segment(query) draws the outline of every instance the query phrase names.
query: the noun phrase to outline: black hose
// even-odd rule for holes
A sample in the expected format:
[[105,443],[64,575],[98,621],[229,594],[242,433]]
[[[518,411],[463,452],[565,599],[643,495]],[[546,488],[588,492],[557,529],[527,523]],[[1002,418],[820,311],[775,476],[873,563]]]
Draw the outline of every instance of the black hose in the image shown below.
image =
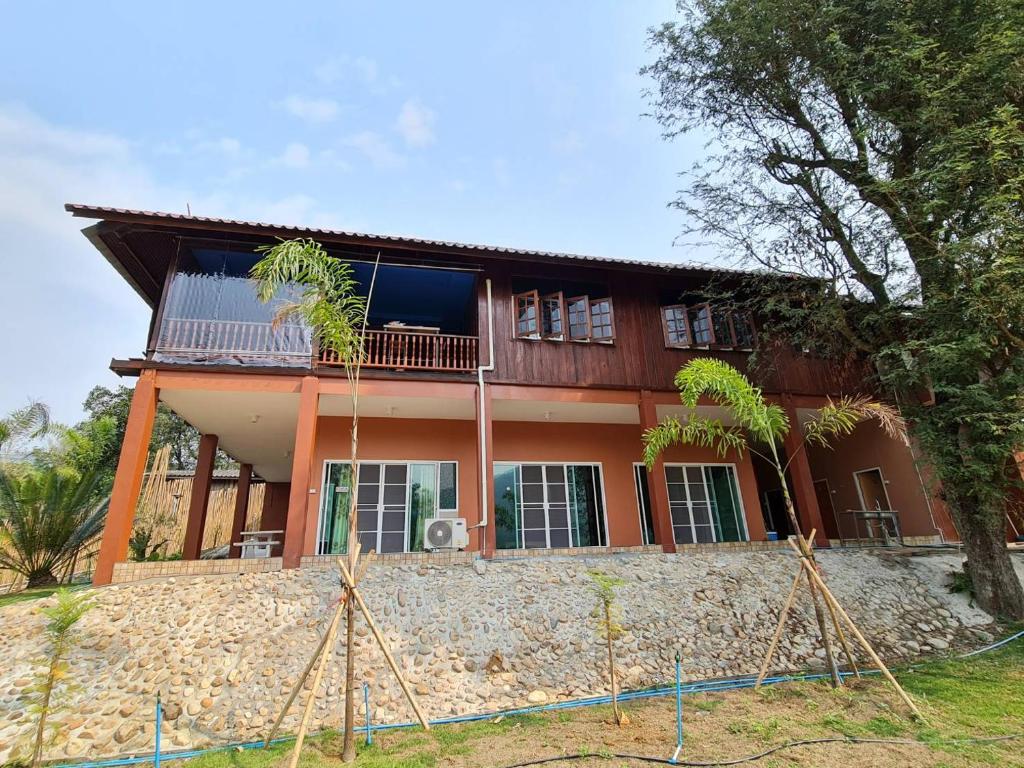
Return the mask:
[[583,753],[542,758],[510,765],[504,768],[523,768],[557,762],[581,760],[595,758],[636,760],[659,764],[685,766],[696,768],[715,768],[757,761],[780,751],[797,747],[821,744],[876,744],[926,746],[934,743],[953,744],[992,743],[1020,739],[1024,738],[1023,734],[955,739],[937,739],[926,741],[907,739],[839,737],[828,737],[793,741],[782,743],[757,754],[721,761],[706,762],[688,761],[673,761],[667,758],[619,753]]

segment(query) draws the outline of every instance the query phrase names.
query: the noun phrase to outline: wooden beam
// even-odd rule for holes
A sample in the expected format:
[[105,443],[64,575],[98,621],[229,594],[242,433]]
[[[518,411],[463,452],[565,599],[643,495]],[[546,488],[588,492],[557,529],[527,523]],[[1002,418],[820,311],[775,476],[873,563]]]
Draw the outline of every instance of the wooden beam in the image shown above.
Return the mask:
[[158,392],[153,371],[144,371],[140,376],[134,391],[127,421],[107,516],[93,579],[94,586],[105,585],[111,583],[114,563],[125,561],[136,507],[147,463],[148,451],[158,400]]
[[245,529],[252,476],[252,464],[241,464],[239,470],[239,476],[236,488],[235,505],[229,544],[229,558],[240,558],[242,549],[233,545],[241,540],[241,533]]
[[182,556],[183,560],[200,560],[209,499],[216,456],[218,440],[217,434],[201,435],[196,467],[193,479]]

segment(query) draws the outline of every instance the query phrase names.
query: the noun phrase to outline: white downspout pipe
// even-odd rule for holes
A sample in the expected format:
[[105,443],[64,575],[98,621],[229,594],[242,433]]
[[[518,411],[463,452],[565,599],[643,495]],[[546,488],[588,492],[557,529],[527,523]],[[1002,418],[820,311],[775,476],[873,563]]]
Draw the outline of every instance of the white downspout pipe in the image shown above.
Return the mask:
[[[488,331],[488,364],[477,366],[478,388],[478,399],[480,455],[480,475],[481,499],[480,522],[472,528],[483,529],[487,527],[489,519],[488,488],[488,478],[486,470],[488,457],[486,435],[486,427],[489,414],[485,411],[485,390],[484,373],[494,371],[494,325],[492,301],[492,284],[490,278],[485,278],[486,292],[486,304]],[[485,534],[482,530],[481,544]]]

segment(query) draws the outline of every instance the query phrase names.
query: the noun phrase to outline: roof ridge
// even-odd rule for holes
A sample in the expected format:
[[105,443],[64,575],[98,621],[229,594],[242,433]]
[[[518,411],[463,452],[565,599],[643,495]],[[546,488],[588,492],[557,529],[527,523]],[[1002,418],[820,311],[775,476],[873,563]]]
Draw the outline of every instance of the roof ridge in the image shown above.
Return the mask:
[[309,227],[187,214],[90,205],[75,203],[65,203],[65,210],[76,216],[98,219],[110,215],[123,217],[127,216],[151,219],[279,230],[312,235],[318,234],[400,244],[459,249],[476,252],[563,259],[596,263],[634,265],[650,268],[670,270],[682,270],[730,274],[748,274],[752,271],[695,262],[661,262],[617,257],[597,256],[583,254],[470,243],[399,235],[377,234],[317,227]]

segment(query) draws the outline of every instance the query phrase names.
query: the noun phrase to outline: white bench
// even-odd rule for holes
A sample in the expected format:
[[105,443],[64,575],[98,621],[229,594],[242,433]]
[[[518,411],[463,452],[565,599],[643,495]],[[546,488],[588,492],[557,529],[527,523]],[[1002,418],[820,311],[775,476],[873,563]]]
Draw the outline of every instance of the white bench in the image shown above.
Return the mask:
[[241,536],[244,541],[232,543],[234,547],[240,547],[242,559],[262,559],[271,557],[272,547],[281,543],[275,536],[282,534],[284,530],[271,530],[269,531],[242,531]]

